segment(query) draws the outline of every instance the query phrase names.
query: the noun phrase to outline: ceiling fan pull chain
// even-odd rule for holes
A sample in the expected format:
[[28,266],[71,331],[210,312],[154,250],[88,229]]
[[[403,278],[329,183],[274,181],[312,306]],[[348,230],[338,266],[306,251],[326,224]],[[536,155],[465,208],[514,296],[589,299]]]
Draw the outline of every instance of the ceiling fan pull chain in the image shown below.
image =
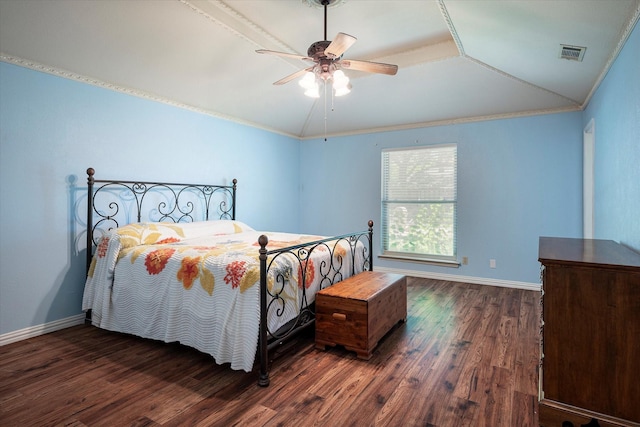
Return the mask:
[[326,143],[327,139],[327,86],[326,81],[323,81],[324,91],[324,140]]
[[334,96],[335,91],[333,90],[333,86],[332,84],[331,96],[331,109],[332,113],[335,109],[334,110],[334,106],[335,94]]

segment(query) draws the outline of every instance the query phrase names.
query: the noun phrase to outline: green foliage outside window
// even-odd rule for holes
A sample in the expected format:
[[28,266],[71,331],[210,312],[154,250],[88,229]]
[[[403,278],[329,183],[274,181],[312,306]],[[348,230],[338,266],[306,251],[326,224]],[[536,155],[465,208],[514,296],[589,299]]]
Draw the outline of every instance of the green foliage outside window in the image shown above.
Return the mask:
[[391,203],[388,219],[388,250],[394,252],[406,252],[414,254],[429,254],[443,256],[454,256],[453,208],[453,204],[434,203],[427,204],[400,206]]

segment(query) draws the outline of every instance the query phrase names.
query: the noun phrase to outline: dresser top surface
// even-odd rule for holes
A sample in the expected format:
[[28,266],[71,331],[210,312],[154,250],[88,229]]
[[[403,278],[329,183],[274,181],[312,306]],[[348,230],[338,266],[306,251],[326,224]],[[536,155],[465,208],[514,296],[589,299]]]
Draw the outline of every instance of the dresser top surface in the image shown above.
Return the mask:
[[539,244],[539,261],[543,264],[558,262],[559,263],[575,263],[597,265],[602,267],[609,266],[621,266],[635,268],[640,268],[640,255],[632,250],[612,240],[585,239],[575,238],[540,237]]

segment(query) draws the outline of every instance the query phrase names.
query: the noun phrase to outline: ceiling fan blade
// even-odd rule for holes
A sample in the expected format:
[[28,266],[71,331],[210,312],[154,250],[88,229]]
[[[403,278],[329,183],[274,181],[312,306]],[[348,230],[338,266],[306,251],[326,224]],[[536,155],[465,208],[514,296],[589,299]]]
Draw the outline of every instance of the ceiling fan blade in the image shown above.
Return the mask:
[[352,36],[345,33],[338,33],[334,39],[324,51],[324,55],[330,58],[338,58],[350,47],[357,41],[357,38]]
[[279,80],[273,83],[275,85],[282,85],[303,75],[307,72],[313,70],[313,66],[298,71]]
[[255,51],[258,53],[274,55],[279,56],[297,59],[304,60],[313,61],[313,59],[308,57],[295,54],[293,54],[282,52],[272,51],[270,50],[260,49]]
[[373,62],[369,61],[351,60],[341,60],[340,63],[343,68],[360,71],[374,73],[393,75],[397,74],[398,66],[396,65]]

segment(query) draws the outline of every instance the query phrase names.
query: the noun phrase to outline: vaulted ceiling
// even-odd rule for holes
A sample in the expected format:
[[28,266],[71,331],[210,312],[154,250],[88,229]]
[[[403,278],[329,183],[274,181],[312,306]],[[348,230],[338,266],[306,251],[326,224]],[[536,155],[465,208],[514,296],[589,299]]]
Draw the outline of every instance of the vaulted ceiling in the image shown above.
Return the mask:
[[[273,82],[310,65],[302,60],[255,53],[260,48],[306,56],[309,45],[324,38],[324,12],[317,0],[114,0],[92,1],[68,0],[0,0],[0,54],[3,61],[186,108],[302,139],[495,118],[583,109],[605,74],[640,15],[640,0],[483,0],[395,1],[333,0],[327,10],[329,40],[340,31],[355,36],[359,40],[343,54],[345,58],[397,64],[400,68],[395,76],[344,70],[351,79],[352,92],[342,97],[322,96],[317,99],[307,98],[296,81],[276,86]],[[560,58],[561,45],[587,48],[581,61]]]

